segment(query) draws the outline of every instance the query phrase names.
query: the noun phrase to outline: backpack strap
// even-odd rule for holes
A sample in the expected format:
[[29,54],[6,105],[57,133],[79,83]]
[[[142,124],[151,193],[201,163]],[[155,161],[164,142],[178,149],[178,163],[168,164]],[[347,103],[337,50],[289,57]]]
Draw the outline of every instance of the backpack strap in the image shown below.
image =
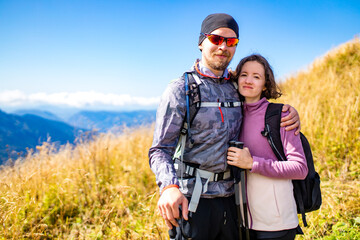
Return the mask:
[[201,102],[201,107],[224,107],[229,108],[234,107],[238,107],[242,106],[242,102]]
[[185,81],[187,76],[188,80],[188,88],[186,91],[186,95],[189,99],[189,108],[187,114],[189,115],[190,121],[188,124],[190,123],[190,125],[191,125],[201,105],[200,85],[202,84],[201,80],[199,78],[196,73],[186,72],[185,75]]
[[[190,127],[193,120],[195,116],[200,108],[200,91],[199,86],[201,83],[199,77],[191,72],[184,72],[185,87],[186,107],[186,112],[185,117],[183,121],[183,125],[181,129],[179,140],[174,154],[173,156],[173,160],[179,159],[182,164],[183,162],[183,158],[186,142],[187,137],[189,137],[190,144],[191,148],[194,141],[192,138]],[[183,177],[184,173],[182,167],[180,171],[181,179],[181,186],[183,189]]]
[[197,113],[200,108],[201,101],[200,90],[199,86],[201,83],[199,77],[191,72],[185,72],[183,76],[185,81],[185,87],[186,109],[185,118],[184,118],[180,134],[180,138],[173,158],[180,158],[183,154],[185,148],[185,144],[187,136],[189,137],[191,147],[194,142],[191,132],[190,127]]
[[280,134],[280,126],[281,116],[283,104],[271,103],[269,103],[265,115],[265,127],[263,131],[260,133],[265,137],[266,137],[274,153],[279,161],[286,161],[286,156],[285,156],[283,147]]
[[307,226],[306,216],[305,213],[304,204],[303,200],[301,196],[301,185],[299,181],[292,181],[294,187],[293,188],[294,193],[294,197],[296,201],[298,210],[298,214],[299,212],[301,214],[303,223],[306,228]]
[[[281,115],[282,111],[283,104],[269,103],[265,115],[265,127],[261,134],[266,137],[274,153],[279,161],[287,161],[284,151],[281,139],[280,130]],[[292,181],[293,185],[294,196],[297,206],[297,210],[302,216],[302,220],[305,227],[307,226],[306,216],[305,213],[304,202],[302,196],[302,191],[308,191],[305,186],[303,181],[295,180]],[[307,146],[309,146],[306,138],[301,133],[301,140],[304,147],[304,142],[302,141],[307,141]],[[316,203],[316,194],[314,194],[315,198],[311,201]],[[312,155],[306,156],[307,160],[309,157],[312,159]],[[312,166],[313,172],[315,172],[312,161]],[[310,147],[309,149],[309,154],[311,154]]]
[[201,103],[200,88],[200,84],[202,84],[198,76],[194,73],[188,72],[184,72],[185,83],[186,105],[186,113],[183,126],[181,132],[188,135],[190,142],[191,146],[194,142],[194,141],[191,134],[190,127],[196,115],[200,108]]

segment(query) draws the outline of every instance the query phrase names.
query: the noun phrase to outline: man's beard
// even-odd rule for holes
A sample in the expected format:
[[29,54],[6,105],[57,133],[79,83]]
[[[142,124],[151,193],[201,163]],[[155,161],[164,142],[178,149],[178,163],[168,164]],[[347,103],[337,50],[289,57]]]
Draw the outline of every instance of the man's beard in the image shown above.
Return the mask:
[[[208,59],[206,59],[207,63],[210,68],[215,70],[218,71],[224,71],[228,66],[231,60],[229,57],[230,57],[230,53],[226,51],[221,51],[223,52],[216,52],[212,53],[212,57],[217,57],[214,55],[223,55],[227,57],[226,59],[215,61],[211,61]],[[206,58],[205,55],[204,57]]]

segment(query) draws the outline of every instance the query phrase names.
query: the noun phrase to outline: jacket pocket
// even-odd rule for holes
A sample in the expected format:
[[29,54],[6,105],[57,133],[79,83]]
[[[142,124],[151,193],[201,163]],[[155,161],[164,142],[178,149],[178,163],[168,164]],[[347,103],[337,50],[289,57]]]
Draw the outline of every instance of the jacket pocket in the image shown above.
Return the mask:
[[221,114],[218,108],[214,107],[203,107],[205,108],[200,108],[194,119],[192,124],[192,128],[196,129],[200,129],[204,130],[207,129],[211,130],[216,129],[220,129],[224,127],[224,122],[223,124]]
[[275,216],[279,217],[280,215],[280,211],[278,197],[276,191],[276,187],[273,183],[272,187],[273,191],[273,196],[274,212]]

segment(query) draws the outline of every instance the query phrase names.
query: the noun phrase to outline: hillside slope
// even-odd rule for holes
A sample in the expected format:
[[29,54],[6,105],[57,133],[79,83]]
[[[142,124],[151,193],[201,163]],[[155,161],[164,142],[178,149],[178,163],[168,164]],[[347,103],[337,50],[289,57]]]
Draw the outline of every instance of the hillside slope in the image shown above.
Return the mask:
[[360,239],[360,128],[360,41],[358,37],[328,52],[325,56],[318,59],[305,71],[299,73],[288,79],[280,86],[284,94],[278,101],[288,103],[296,107],[301,117],[302,125],[302,130],[308,138],[312,147],[316,168],[319,172],[322,180],[321,184],[323,199],[323,204],[320,211],[308,214],[312,227],[306,230],[306,239]]
[[285,102],[295,106],[301,116],[303,133],[305,132],[314,148],[317,165],[323,172],[323,177],[330,178],[334,174],[346,178],[355,179],[359,179],[360,173],[359,163],[360,159],[360,42],[359,37],[332,50],[323,57],[319,58],[311,65],[307,71],[301,72],[294,76],[288,79],[281,85],[284,95],[279,101]]

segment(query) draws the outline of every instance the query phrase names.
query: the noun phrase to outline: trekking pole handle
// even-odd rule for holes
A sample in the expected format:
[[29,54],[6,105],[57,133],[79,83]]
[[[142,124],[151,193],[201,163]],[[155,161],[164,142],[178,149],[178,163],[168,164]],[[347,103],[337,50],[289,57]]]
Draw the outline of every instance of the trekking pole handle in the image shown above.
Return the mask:
[[244,145],[244,143],[239,141],[232,140],[230,141],[229,142],[229,147],[236,147],[242,149],[243,149]]

